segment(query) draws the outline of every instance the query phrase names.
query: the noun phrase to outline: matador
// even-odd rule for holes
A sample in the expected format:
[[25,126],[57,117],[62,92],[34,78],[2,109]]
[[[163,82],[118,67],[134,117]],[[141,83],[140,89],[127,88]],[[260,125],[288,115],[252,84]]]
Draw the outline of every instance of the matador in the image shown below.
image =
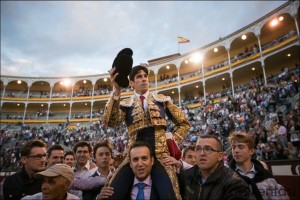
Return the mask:
[[[104,122],[110,127],[118,127],[123,121],[126,124],[129,136],[129,145],[139,141],[147,142],[151,147],[155,156],[155,161],[151,172],[152,186],[156,188],[158,192],[159,199],[181,199],[179,189],[178,182],[175,169],[170,166],[166,166],[160,161],[165,157],[170,155],[167,144],[167,138],[166,134],[167,126],[167,118],[176,125],[172,132],[173,139],[180,142],[190,129],[190,125],[183,111],[175,105],[170,97],[160,94],[156,94],[149,91],[148,69],[144,66],[138,65],[133,67],[129,75],[129,84],[134,90],[134,94],[121,100],[120,96],[121,90],[120,86],[114,81],[118,75],[113,67],[110,71],[111,81],[114,87],[114,90],[106,105],[104,115]],[[127,155],[110,180],[109,185],[114,188],[114,194],[110,199],[126,199],[132,187],[134,176],[129,165],[129,157]]]

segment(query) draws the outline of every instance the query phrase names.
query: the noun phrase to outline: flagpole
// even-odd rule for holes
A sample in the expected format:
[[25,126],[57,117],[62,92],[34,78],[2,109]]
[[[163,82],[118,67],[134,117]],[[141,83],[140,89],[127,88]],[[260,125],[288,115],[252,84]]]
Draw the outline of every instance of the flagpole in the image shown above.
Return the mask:
[[178,42],[179,35],[177,39],[178,49],[178,54],[179,52],[179,40]]
[[186,43],[190,42],[190,40],[186,38],[179,36],[178,37],[178,42],[177,40],[178,46],[178,53],[180,53],[179,49],[179,45],[182,43]]

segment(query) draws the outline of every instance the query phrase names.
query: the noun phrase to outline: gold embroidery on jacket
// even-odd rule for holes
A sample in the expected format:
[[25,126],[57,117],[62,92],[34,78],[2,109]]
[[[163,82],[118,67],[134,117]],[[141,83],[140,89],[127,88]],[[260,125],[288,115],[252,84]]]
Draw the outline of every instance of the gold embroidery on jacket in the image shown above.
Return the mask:
[[[167,127],[167,122],[163,115],[162,117],[160,107],[154,103],[159,102],[164,104],[164,108],[168,109],[171,115],[170,119],[172,120],[176,127],[173,133],[177,142],[180,142],[185,135],[190,130],[190,125],[185,115],[177,106],[173,104],[169,96],[165,96],[161,94],[154,94],[150,93],[147,99],[148,109],[144,111],[141,104],[140,100],[134,96],[121,100],[116,101],[111,98],[108,102],[105,109],[104,116],[104,120],[107,125],[111,127],[115,127],[125,120],[125,113],[118,107],[121,106],[125,108],[129,108],[133,106],[131,115],[132,119],[132,123],[127,126],[129,137],[129,146],[135,142],[136,136],[137,131],[150,126],[153,126],[155,130],[155,153],[158,160],[161,161],[164,156],[169,156],[169,152],[167,147],[166,140],[165,131]],[[177,199],[181,199],[179,191],[178,183],[176,173],[174,169],[170,166],[165,166],[162,164],[166,170],[169,177],[170,177],[175,193]],[[122,166],[129,162],[128,153],[125,159],[118,169],[116,170],[115,174],[119,171]],[[115,178],[113,176],[109,183]],[[165,111],[161,111],[165,114]]]

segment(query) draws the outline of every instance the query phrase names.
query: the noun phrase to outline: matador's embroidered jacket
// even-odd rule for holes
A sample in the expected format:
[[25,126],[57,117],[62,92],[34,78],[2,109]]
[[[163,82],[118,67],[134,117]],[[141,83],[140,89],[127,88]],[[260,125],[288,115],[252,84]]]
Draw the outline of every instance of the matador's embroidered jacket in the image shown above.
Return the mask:
[[180,142],[190,129],[190,125],[184,113],[177,106],[173,104],[169,96],[165,96],[161,94],[154,94],[150,92],[148,98],[147,97],[148,108],[145,112],[143,109],[140,100],[134,95],[121,101],[122,100],[115,100],[111,97],[106,106],[104,114],[104,122],[110,127],[115,127],[120,125],[124,120],[127,126],[129,135],[129,145],[135,141],[136,133],[141,129],[153,126],[155,130],[155,153],[157,158],[159,159],[169,153],[168,152],[166,141],[165,132],[167,128],[167,124],[166,115],[176,126],[173,132],[173,136],[177,142]]
[[[142,129],[150,127],[154,127],[155,141],[155,154],[157,159],[160,160],[164,157],[169,155],[168,147],[167,146],[165,133],[167,128],[167,124],[166,115],[176,126],[173,132],[174,139],[178,142],[180,142],[190,129],[190,125],[184,113],[177,106],[173,104],[170,97],[160,94],[154,94],[150,92],[147,100],[148,108],[144,111],[140,100],[134,95],[128,98],[121,100],[115,100],[112,96],[107,103],[104,113],[104,122],[110,127],[115,127],[120,125],[124,120],[128,129],[129,137],[129,145],[133,144],[136,138],[137,132]],[[175,170],[170,166],[164,166],[173,184],[177,198],[180,200],[178,183]],[[124,161],[118,169],[122,168],[129,160],[127,155]]]

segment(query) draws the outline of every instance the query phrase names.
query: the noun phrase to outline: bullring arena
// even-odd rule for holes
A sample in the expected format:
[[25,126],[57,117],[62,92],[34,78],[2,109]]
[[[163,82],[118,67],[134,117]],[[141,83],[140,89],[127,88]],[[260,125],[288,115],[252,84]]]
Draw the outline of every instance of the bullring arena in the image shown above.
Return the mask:
[[[299,120],[299,14],[299,1],[289,1],[257,20],[231,34],[184,54],[163,55],[159,58],[148,60],[147,66],[149,70],[150,91],[170,96],[178,106],[182,108],[192,124],[192,128],[180,146],[183,148],[189,144],[194,142],[198,135],[213,131],[218,136],[222,138],[226,147],[227,125],[232,122],[231,130],[261,130],[263,126],[272,137],[268,123],[274,115],[288,123],[289,119],[295,117]],[[23,77],[1,75],[0,89],[1,101],[1,177],[17,170],[19,161],[18,152],[21,145],[26,141],[35,137],[42,139],[50,144],[61,143],[66,149],[70,149],[75,142],[81,140],[88,140],[93,144],[101,138],[109,137],[115,145],[116,154],[125,150],[128,140],[125,130],[121,127],[115,130],[107,127],[102,122],[102,117],[105,105],[112,91],[109,74],[98,74],[87,76],[55,77]],[[292,199],[300,199],[299,168],[299,143],[295,143],[298,151],[297,158],[277,159],[263,158],[279,183],[284,185]],[[128,87],[122,91],[122,99],[133,94],[132,88]],[[300,141],[299,131],[294,133]],[[196,59],[200,52],[202,60]],[[298,141],[291,137],[290,142]]]

